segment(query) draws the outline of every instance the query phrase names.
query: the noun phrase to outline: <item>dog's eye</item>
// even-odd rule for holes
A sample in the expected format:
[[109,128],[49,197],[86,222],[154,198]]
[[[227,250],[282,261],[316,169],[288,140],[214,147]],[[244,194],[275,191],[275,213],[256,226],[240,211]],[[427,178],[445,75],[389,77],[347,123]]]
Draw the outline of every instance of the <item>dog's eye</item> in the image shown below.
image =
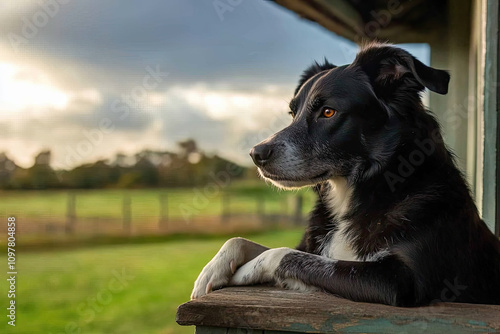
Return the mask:
[[331,108],[323,108],[322,113],[323,116],[327,118],[329,118],[335,115],[336,114],[336,110],[335,110]]

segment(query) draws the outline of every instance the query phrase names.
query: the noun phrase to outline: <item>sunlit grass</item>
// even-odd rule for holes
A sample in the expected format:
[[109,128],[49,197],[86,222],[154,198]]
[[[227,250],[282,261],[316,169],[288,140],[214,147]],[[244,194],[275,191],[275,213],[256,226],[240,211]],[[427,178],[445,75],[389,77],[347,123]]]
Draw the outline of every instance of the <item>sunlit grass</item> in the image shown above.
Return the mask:
[[[203,266],[211,259],[227,238],[227,236],[213,239],[170,241],[162,243],[104,246],[75,250],[32,253],[21,253],[17,255],[18,271],[16,300],[17,304],[17,316],[16,327],[6,326],[2,333],[152,333],[174,334],[193,333],[194,329],[190,327],[180,327],[175,322],[175,313],[178,305],[188,300],[193,283]],[[299,242],[302,230],[272,232],[251,236],[252,240],[271,247],[287,246],[293,247]],[[121,289],[115,285],[115,273],[123,271],[134,278],[125,281]],[[7,305],[6,294],[2,293],[1,305]],[[7,283],[2,283],[2,291],[7,291]]]
[[[156,224],[160,216],[160,196],[166,198],[166,208],[164,212],[171,221],[182,221],[188,212],[194,217],[219,216],[222,210],[224,196],[227,211],[238,214],[252,214],[256,213],[260,205],[266,213],[292,213],[295,203],[295,198],[299,194],[305,197],[304,206],[304,212],[309,211],[313,204],[313,192],[307,189],[290,192],[279,191],[260,180],[235,182],[226,188],[211,188],[199,187],[192,189],[115,189],[81,190],[70,191],[76,195],[76,213],[77,219],[83,219],[88,222],[95,220],[105,221],[119,224],[122,218],[124,197],[130,198],[132,224],[145,223]],[[0,214],[7,216],[16,216],[18,220],[26,224],[33,222],[47,222],[57,224],[63,224],[66,220],[69,190],[51,190],[49,191],[6,191],[0,192],[0,200],[2,204]]]

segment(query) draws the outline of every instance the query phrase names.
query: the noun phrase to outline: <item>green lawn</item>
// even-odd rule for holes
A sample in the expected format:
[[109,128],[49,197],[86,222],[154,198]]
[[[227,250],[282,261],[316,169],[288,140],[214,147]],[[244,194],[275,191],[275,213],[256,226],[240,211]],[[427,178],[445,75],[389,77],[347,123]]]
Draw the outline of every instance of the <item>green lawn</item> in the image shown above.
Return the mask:
[[[181,327],[175,324],[176,306],[188,300],[193,283],[203,266],[211,259],[227,238],[223,238],[170,241],[161,243],[105,246],[75,250],[17,254],[17,319],[15,328],[6,325],[6,316],[0,328],[0,333],[125,333],[153,333],[172,334],[193,333],[195,329],[188,327]],[[287,246],[292,247],[299,242],[302,230],[277,231],[251,236],[251,239],[271,247]],[[2,278],[0,302],[4,311],[8,301],[4,292],[8,291],[6,281]],[[128,275],[120,283],[116,278],[117,273],[123,274]],[[6,268],[5,259],[1,267]]]
[[[309,210],[313,203],[311,199],[313,195],[311,190],[304,190],[292,192],[279,191],[259,180],[235,182],[226,187],[215,187],[211,184],[193,189],[114,189],[80,190],[71,191],[76,195],[76,212],[77,218],[91,219],[121,223],[123,199],[127,195],[131,200],[131,211],[132,223],[147,222],[157,223],[160,215],[160,195],[166,196],[168,217],[173,220],[179,221],[185,218],[186,212],[193,217],[217,216],[221,214],[222,196],[226,198],[230,212],[237,213],[255,213],[258,206],[257,201],[265,200],[265,212],[269,213],[278,212],[292,212],[294,203],[293,199],[299,193],[306,197],[304,210]],[[16,216],[19,220],[29,224],[32,221],[40,222],[47,221],[54,223],[65,223],[69,190],[50,190],[48,191],[6,191],[0,192],[0,216]]]

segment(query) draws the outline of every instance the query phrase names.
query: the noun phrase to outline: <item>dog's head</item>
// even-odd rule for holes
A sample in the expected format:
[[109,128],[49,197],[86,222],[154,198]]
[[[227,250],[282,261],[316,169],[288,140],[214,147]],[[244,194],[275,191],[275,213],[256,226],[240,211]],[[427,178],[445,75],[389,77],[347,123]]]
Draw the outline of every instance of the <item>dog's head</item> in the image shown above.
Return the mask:
[[402,49],[383,44],[372,44],[360,51],[352,64],[338,67],[326,62],[321,65],[316,63],[304,72],[290,104],[290,108],[293,121],[289,126],[253,147],[250,153],[262,176],[281,188],[291,188],[314,185],[335,177],[345,177],[352,180],[367,178],[380,172],[387,161],[401,143],[403,137],[412,135],[404,132],[411,132],[417,113],[426,114],[421,102],[420,93],[425,87],[440,94],[447,94],[449,76],[447,72],[428,67]]

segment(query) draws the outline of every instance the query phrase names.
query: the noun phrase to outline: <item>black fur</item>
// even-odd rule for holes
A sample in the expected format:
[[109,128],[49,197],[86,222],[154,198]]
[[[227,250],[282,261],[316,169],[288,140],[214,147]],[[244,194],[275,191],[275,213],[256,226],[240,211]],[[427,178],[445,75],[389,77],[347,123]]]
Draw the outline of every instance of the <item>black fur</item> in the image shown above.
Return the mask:
[[299,83],[294,93],[296,95],[298,92],[301,86],[310,78],[316,74],[323,71],[331,69],[336,67],[336,66],[330,63],[329,63],[327,59],[325,59],[323,64],[319,64],[319,63],[315,61],[311,66],[304,71],[300,78]]
[[[291,106],[295,119],[291,125],[263,144],[273,155],[257,162],[263,176],[279,183],[283,180],[302,181],[300,174],[310,170],[326,171],[328,177],[344,177],[353,191],[347,212],[341,217],[333,211],[326,200],[330,187],[327,180],[313,183],[319,198],[310,218],[309,226],[298,248],[306,253],[289,254],[281,261],[277,274],[281,279],[294,278],[352,300],[407,306],[428,304],[434,301],[450,301],[474,303],[500,304],[500,243],[480,218],[463,176],[457,167],[453,155],[443,142],[438,122],[422,104],[420,94],[424,87],[442,94],[447,93],[449,77],[448,73],[425,66],[404,50],[383,44],[376,44],[363,48],[351,65],[338,67],[326,62],[322,66],[316,63],[305,71],[296,90]],[[337,229],[340,220],[349,221],[347,235],[356,254],[361,261],[324,261],[307,253],[318,254],[328,232]],[[294,144],[298,155],[304,155],[307,162],[294,163],[304,169],[290,176],[284,172],[286,161],[279,156],[280,143],[287,140]],[[324,105],[339,110],[331,119],[323,119],[319,114]],[[389,254],[373,262],[362,261],[382,250],[387,250]],[[319,98],[318,105],[310,103]]]

